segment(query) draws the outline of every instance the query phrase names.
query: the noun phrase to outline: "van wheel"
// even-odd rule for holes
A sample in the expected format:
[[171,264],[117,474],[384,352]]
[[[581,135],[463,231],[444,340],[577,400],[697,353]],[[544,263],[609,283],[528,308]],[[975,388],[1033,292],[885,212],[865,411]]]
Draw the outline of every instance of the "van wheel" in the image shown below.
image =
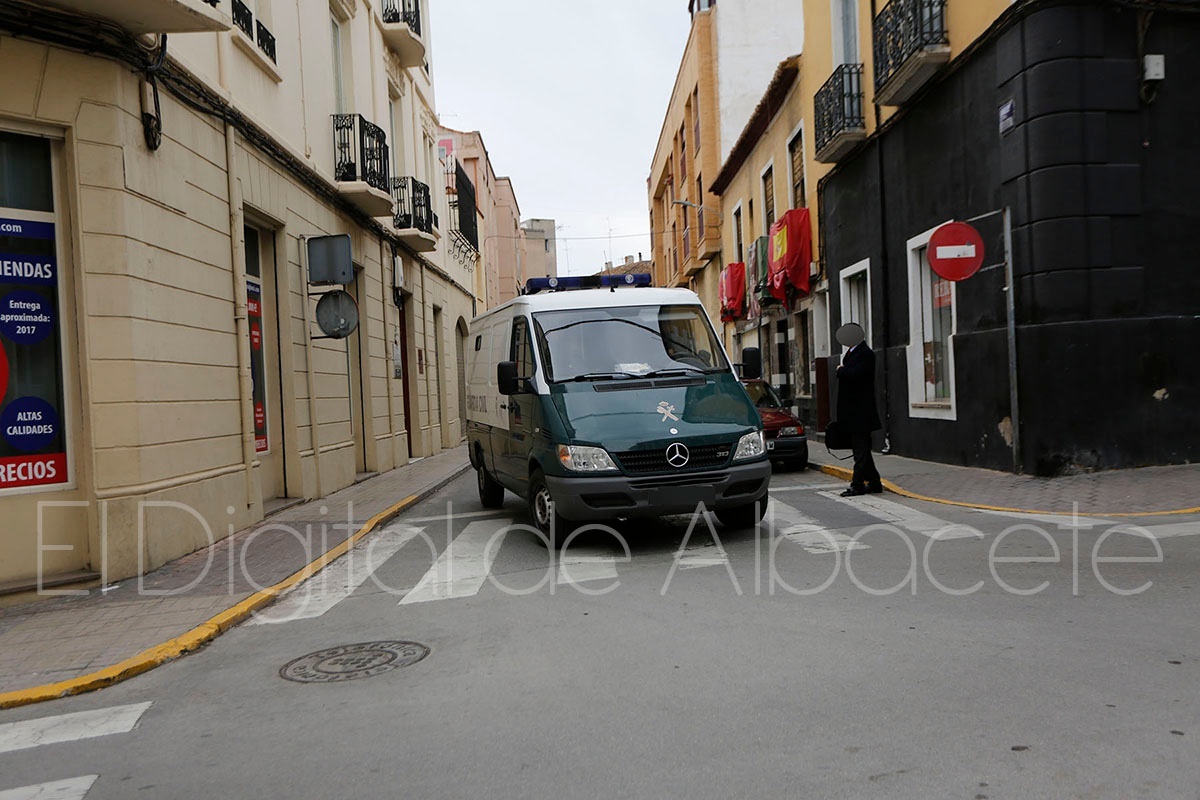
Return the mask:
[[535,525],[545,538],[542,543],[547,543],[554,549],[560,548],[571,531],[571,523],[557,512],[543,473],[538,469],[531,475],[529,483],[529,511]]
[[766,508],[766,496],[759,501],[745,505],[721,509],[717,509],[715,513],[719,521],[727,528],[736,529],[752,528],[764,517]]
[[504,495],[504,487],[490,475],[481,463],[477,470],[477,482],[480,501],[484,508],[491,509],[499,508],[503,505]]

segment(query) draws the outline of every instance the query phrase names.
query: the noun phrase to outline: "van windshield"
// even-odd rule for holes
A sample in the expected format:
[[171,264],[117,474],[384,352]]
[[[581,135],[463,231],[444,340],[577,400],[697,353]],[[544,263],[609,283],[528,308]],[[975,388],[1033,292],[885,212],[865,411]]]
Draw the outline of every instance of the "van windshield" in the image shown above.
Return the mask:
[[557,382],[645,377],[666,374],[717,373],[731,369],[702,307],[694,305],[652,305],[646,306],[579,309],[536,313],[533,317],[539,351],[549,380]]

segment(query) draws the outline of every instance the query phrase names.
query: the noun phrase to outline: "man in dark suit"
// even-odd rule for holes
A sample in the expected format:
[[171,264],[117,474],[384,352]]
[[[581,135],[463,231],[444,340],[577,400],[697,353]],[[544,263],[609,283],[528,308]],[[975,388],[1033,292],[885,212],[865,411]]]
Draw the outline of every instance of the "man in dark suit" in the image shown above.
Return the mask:
[[847,348],[837,370],[838,386],[837,409],[837,422],[850,436],[854,459],[854,469],[850,486],[842,496],[855,496],[883,491],[881,478],[874,464],[871,449],[871,433],[881,428],[875,400],[875,357],[872,349],[865,341],[865,331],[855,323],[849,323],[838,330],[836,339]]

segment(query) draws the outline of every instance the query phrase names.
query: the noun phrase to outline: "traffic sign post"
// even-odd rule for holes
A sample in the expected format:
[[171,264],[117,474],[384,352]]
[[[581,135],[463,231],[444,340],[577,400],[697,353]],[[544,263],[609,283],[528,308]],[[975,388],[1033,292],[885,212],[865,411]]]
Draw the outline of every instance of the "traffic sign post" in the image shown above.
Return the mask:
[[950,222],[941,226],[934,231],[928,243],[927,252],[930,266],[936,274],[950,281],[959,281],[971,277],[982,265],[984,257],[984,246],[982,238],[974,227],[964,222]]

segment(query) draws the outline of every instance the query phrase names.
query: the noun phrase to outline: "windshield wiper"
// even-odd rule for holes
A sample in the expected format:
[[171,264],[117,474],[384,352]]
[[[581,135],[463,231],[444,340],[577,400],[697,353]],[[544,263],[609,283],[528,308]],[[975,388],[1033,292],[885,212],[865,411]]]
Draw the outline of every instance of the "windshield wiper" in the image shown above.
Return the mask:
[[622,379],[644,377],[635,373],[623,371],[614,371],[612,372],[591,372],[573,376],[564,380],[579,382],[612,379]]
[[645,373],[642,377],[650,378],[680,376],[691,374],[699,374],[703,375],[710,374],[709,370],[685,366],[686,367],[667,368],[655,370]]

